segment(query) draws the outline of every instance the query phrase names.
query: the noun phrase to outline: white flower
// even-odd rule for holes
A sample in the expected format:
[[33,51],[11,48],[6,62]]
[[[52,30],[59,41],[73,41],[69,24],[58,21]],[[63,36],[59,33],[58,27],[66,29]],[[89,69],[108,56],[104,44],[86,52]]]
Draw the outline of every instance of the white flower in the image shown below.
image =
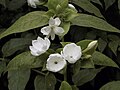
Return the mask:
[[81,48],[81,47],[76,45],[75,43],[71,43],[71,44],[64,45],[66,46],[64,47],[62,52],[61,53],[62,56],[70,63],[74,63],[81,58],[82,53]]
[[47,60],[47,62],[46,66],[47,70],[51,71],[52,72],[57,72],[63,69],[66,65],[67,64],[65,59],[63,59],[63,58],[60,54],[56,53],[57,54],[51,54]]
[[52,16],[49,21],[49,26],[44,27],[41,29],[41,33],[43,33],[43,35],[47,35],[48,39],[50,35],[51,36],[51,40],[54,40],[55,38],[55,34],[59,36],[61,36],[63,34],[64,30],[61,26],[60,28],[59,26],[61,23],[60,19],[58,18],[53,19]]
[[30,50],[31,50],[31,54],[35,56],[38,56],[44,53],[49,49],[50,43],[49,39],[47,38],[42,39],[41,37],[38,37],[37,40],[33,40],[32,42],[32,46],[29,46]]
[[96,46],[97,42],[97,40],[90,42],[87,47],[89,49],[90,49]]
[[39,0],[27,0],[28,5],[34,8],[36,8],[36,3],[39,3]]

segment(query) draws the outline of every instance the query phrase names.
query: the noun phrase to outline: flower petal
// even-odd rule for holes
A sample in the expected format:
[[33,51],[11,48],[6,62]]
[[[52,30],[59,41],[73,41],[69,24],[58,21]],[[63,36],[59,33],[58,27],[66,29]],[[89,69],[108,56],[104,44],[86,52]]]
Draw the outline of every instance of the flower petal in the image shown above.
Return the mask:
[[64,33],[64,29],[61,27],[54,27],[54,30],[55,34],[60,36]]
[[36,49],[40,51],[42,51],[41,48],[42,48],[42,44],[38,42],[40,41],[37,40],[32,40],[32,46]]
[[43,35],[49,35],[51,31],[51,27],[49,26],[45,26],[47,27],[43,27],[41,30],[41,33],[43,33]]
[[55,33],[52,31],[51,30],[50,37],[51,35],[51,40],[54,40],[55,38]]
[[27,0],[29,6],[34,7],[32,8],[36,8],[36,4],[35,4],[34,0]]
[[62,57],[60,54],[51,54],[47,60],[47,62],[46,66],[47,70],[54,72],[57,72],[61,70],[65,67],[66,63],[66,62]]
[[53,20],[55,20],[55,24],[53,25],[59,26],[61,23],[61,21],[58,17]]
[[38,54],[39,51],[32,46],[29,46],[30,51],[31,49],[31,54],[34,56],[39,56],[39,52]]
[[49,26],[54,26],[55,24],[55,18],[54,20],[52,16],[49,21]]
[[50,40],[49,39],[45,37],[44,40],[45,38],[45,42],[47,46],[46,50],[47,49],[48,50],[50,46]]

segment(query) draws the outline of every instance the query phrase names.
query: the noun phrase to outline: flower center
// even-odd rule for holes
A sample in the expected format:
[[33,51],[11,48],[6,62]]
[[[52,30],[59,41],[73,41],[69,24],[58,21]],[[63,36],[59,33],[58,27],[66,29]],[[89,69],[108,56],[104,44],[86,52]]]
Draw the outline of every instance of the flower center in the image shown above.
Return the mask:
[[70,58],[73,58],[73,56],[70,56]]
[[56,62],[55,60],[54,64],[58,64],[57,60]]

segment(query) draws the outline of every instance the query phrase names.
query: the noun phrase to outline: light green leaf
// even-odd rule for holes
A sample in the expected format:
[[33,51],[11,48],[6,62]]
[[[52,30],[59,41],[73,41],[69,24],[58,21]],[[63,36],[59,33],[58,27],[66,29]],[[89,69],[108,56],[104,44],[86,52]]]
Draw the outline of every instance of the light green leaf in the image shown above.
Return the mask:
[[2,48],[2,52],[4,57],[5,57],[9,56],[13,54],[17,51],[23,49],[27,46],[27,48],[29,44],[30,45],[32,40],[31,39],[23,38],[14,38],[16,39],[12,39],[5,43],[3,47]]
[[72,85],[72,90],[79,90],[79,89],[76,85]]
[[98,8],[93,5],[89,0],[72,0],[72,2],[82,8],[86,11],[90,13],[94,14],[99,17],[103,18],[103,16],[100,12]]
[[101,87],[100,90],[120,90],[120,81],[114,81],[110,82]]
[[94,61],[94,64],[99,65],[108,66],[115,67],[119,68],[119,66],[110,58],[103,54],[99,52],[95,51],[92,56],[92,60]]
[[73,81],[75,85],[80,86],[90,81],[95,78],[95,76],[103,69],[101,68],[97,69],[85,69],[81,70],[77,73],[73,75],[72,80]]
[[72,87],[69,85],[70,84],[65,81],[64,80],[61,84],[60,88],[58,89],[61,90],[72,90]]
[[79,14],[79,16],[75,17],[72,21],[71,19],[72,25],[76,25],[86,27],[90,27],[100,30],[110,32],[115,32],[120,33],[120,30],[119,30],[108,23],[104,20],[91,15],[83,14]]
[[64,28],[64,33],[59,37],[62,38],[63,38],[65,34],[66,35],[70,29],[70,22],[65,22],[62,24],[63,30]]
[[83,40],[76,43],[79,47],[80,45],[83,51],[86,47],[87,49],[88,44],[93,40]]
[[0,34],[0,39],[6,36],[14,33],[18,33],[27,31],[31,29],[37,28],[45,25],[48,23],[49,18],[46,14],[46,12],[40,11],[33,11],[35,12],[31,12],[25,15],[20,18],[10,27],[5,31],[4,32]]
[[9,82],[8,86],[9,90],[25,90],[25,87],[29,79],[30,75],[30,69],[19,69],[15,70],[12,70],[8,71],[8,82]]
[[104,0],[105,6],[106,11],[113,3],[115,3],[116,0]]
[[0,61],[0,76],[1,78],[1,74],[5,71],[6,67],[6,62],[4,61]]
[[29,52],[24,52],[20,54],[15,57],[9,62],[7,66],[7,70],[15,70],[21,68],[19,67],[32,68],[42,67],[44,63],[47,59],[49,54],[43,54],[37,57],[36,57],[30,54],[32,53]]
[[91,1],[98,4],[102,6],[102,2],[101,4],[100,0],[89,0]]
[[55,10],[58,4],[58,1],[60,0],[48,0],[47,4],[48,6],[49,11],[51,9]]
[[70,42],[60,42],[63,47],[68,44],[72,43]]
[[38,75],[38,77],[37,75],[34,82],[35,90],[46,90],[45,78],[46,77],[42,75]]

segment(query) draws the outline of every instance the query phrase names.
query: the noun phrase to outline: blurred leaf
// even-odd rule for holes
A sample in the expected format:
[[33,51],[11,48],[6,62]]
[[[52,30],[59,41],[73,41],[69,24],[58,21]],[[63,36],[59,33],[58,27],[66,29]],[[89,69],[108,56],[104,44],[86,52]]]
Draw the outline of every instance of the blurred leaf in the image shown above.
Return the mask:
[[4,6],[5,8],[6,6],[6,0],[0,0],[0,4]]
[[87,39],[89,39],[94,40],[96,37],[96,32],[95,31],[91,31],[87,33],[86,38]]
[[105,6],[106,11],[116,0],[104,0]]
[[17,51],[25,48],[26,46],[27,48],[29,44],[30,45],[32,40],[31,39],[23,38],[15,38],[13,39],[12,39],[5,43],[3,47],[2,48],[2,52],[4,57],[5,57],[9,56],[13,54]]
[[99,17],[103,18],[103,16],[97,7],[96,7],[88,0],[72,0],[72,4],[73,3],[84,9],[86,11],[90,13],[94,14]]
[[15,57],[9,62],[7,66],[7,70],[15,70],[21,67],[29,68],[33,68],[42,67],[44,63],[48,57],[48,54],[43,54],[37,57],[36,57],[30,54],[32,53],[29,52],[24,52],[20,54]]
[[110,35],[112,34],[108,35],[108,39],[112,41],[116,41],[120,39],[117,35]]
[[19,0],[19,3],[18,0],[11,0],[8,5],[9,6],[7,6],[9,10],[15,10],[23,6],[26,2],[26,0]]
[[94,52],[92,56],[92,60],[94,61],[94,64],[98,65],[109,66],[119,68],[119,67],[112,59],[101,53],[96,51],[97,52]]
[[72,85],[72,90],[79,90],[79,89],[76,85]]
[[60,88],[58,89],[61,90],[72,90],[72,87],[69,85],[70,84],[65,81],[64,80],[61,84]]
[[73,81],[75,85],[80,86],[90,81],[95,78],[95,76],[103,69],[101,68],[97,69],[85,69],[81,70],[77,73],[74,75],[73,74],[72,81]]
[[56,79],[53,73],[50,73],[45,76],[46,84],[46,90],[55,90]]
[[72,43],[70,42],[60,42],[63,47],[68,44]]
[[100,38],[98,40],[98,48],[100,52],[103,52],[107,45],[107,42]]
[[79,72],[79,71],[81,67],[81,61],[79,60],[74,64],[73,68],[73,72],[74,74],[78,72]]
[[30,75],[30,69],[24,69],[26,68],[22,69],[18,68],[20,69],[14,70],[12,70],[8,71],[8,82],[9,82],[8,86],[9,90],[25,90],[25,87],[29,79]]
[[111,43],[110,41],[108,45],[109,47],[116,56],[117,56],[117,49],[119,45],[119,42],[115,41],[111,41]]
[[110,32],[115,32],[120,33],[120,30],[119,30],[108,23],[104,20],[91,15],[83,14],[79,14],[79,16],[75,17],[72,21],[71,19],[72,25],[76,25],[86,27],[91,27],[96,29],[105,31]]
[[35,90],[46,90],[45,77],[46,76],[41,75],[37,75],[34,82]]
[[27,31],[31,29],[37,28],[45,25],[48,23],[48,15],[47,17],[46,12],[40,11],[33,11],[35,12],[31,12],[25,15],[20,18],[10,27],[5,31],[4,32],[0,34],[0,38],[2,38],[6,36],[14,33],[18,33]]
[[86,47],[87,49],[88,44],[93,40],[83,40],[76,43],[78,46],[81,46],[81,48],[83,51]]
[[120,81],[111,81],[113,82],[109,82],[100,88],[100,90],[120,90]]
[[118,7],[120,13],[120,0],[118,0]]

